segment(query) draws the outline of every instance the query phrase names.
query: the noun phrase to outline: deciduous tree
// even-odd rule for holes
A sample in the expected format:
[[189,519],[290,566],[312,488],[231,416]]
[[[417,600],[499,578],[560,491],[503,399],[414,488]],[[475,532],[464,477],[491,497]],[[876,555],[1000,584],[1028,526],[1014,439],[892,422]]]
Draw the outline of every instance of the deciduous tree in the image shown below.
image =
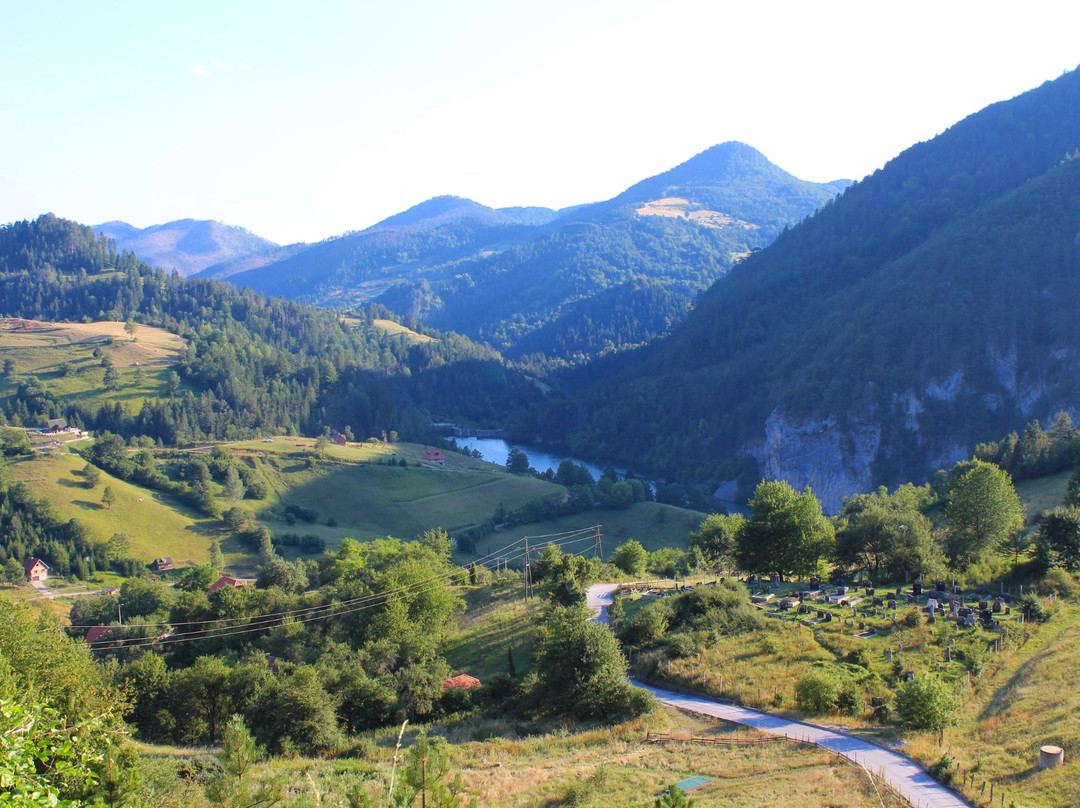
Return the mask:
[[1024,509],[1008,474],[993,464],[975,460],[965,464],[966,468],[950,489],[946,513],[948,524],[945,545],[945,551],[951,567],[958,570],[965,568],[991,550],[1003,546],[1015,532],[1023,529]]
[[823,515],[820,503],[808,487],[802,494],[796,493],[786,481],[761,481],[750,504],[751,512],[738,534],[737,554],[740,567],[748,572],[806,576],[815,572],[819,560],[831,552],[834,539],[834,530],[830,521]]

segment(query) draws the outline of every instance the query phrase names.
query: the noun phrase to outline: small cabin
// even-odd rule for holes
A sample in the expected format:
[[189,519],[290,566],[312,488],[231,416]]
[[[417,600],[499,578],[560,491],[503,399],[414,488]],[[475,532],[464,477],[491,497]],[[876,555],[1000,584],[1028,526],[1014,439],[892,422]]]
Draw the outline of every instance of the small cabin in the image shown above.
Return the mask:
[[107,638],[110,631],[110,627],[95,626],[90,628],[87,632],[85,639],[86,643],[91,646],[104,642]]
[[24,561],[23,567],[28,580],[30,583],[47,580],[49,567],[42,560],[35,557],[30,557]]
[[160,557],[155,559],[151,565],[151,569],[155,572],[161,572],[173,569],[173,562],[171,557]]

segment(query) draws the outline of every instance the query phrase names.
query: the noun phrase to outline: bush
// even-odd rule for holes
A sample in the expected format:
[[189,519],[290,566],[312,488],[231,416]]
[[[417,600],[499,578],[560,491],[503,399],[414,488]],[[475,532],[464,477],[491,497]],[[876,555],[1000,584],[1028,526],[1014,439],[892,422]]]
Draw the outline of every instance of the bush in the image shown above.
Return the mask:
[[1060,597],[1072,600],[1080,596],[1080,584],[1075,576],[1060,567],[1049,570],[1037,586],[1038,593],[1044,597],[1056,592]]
[[307,534],[299,538],[299,545],[300,551],[305,554],[316,554],[324,552],[326,548],[325,540],[320,536],[313,534]]
[[1022,595],[1018,602],[1017,607],[1024,616],[1026,621],[1039,623],[1044,622],[1049,619],[1049,615],[1044,607],[1042,598],[1035,594],[1031,593]]
[[957,771],[956,761],[949,754],[944,754],[939,761],[931,765],[928,769],[928,774],[940,783],[947,787],[951,786],[955,778]]
[[818,713],[825,713],[837,708],[841,693],[841,684],[836,674],[832,671],[823,667],[811,667],[796,685],[796,694],[797,706],[803,711]]
[[658,641],[664,637],[670,623],[671,607],[669,601],[663,600],[650,603],[642,608],[625,624],[621,638],[626,644],[642,647],[650,645]]
[[696,653],[698,645],[693,636],[684,632],[680,632],[672,635],[667,639],[667,650],[669,656],[680,659],[689,657]]

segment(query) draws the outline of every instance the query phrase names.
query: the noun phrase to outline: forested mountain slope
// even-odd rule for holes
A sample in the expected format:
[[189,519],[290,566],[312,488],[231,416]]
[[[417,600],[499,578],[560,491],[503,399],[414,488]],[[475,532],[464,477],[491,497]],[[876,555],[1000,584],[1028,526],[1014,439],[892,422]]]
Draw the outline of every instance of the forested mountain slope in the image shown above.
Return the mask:
[[[736,257],[769,243],[783,227],[812,213],[846,185],[846,181],[824,184],[804,182],[780,170],[753,148],[737,142],[715,146],[670,171],[637,184],[612,200],[557,212],[533,208],[492,209],[458,197],[435,198],[364,231],[314,245],[285,260],[228,277],[231,282],[307,302],[344,307],[374,299],[404,317],[480,340],[545,375],[650,342],[680,321],[694,297],[729,269]],[[618,307],[588,304],[599,294],[618,298]]]
[[178,377],[170,395],[146,402],[139,412],[128,412],[118,406],[88,409],[85,403],[57,400],[46,384],[31,408],[16,414],[36,421],[61,416],[88,428],[149,436],[167,444],[275,433],[320,434],[324,428],[350,426],[355,434],[367,437],[396,429],[404,438],[428,436],[431,420],[493,421],[506,411],[536,400],[540,394],[531,380],[508,368],[500,356],[459,336],[432,334],[436,339],[414,340],[375,325],[376,312],[369,308],[358,321],[343,321],[335,313],[236,289],[223,283],[181,277],[151,268],[128,252],[118,254],[89,228],[47,214],[33,221],[0,226],[0,315],[50,321],[128,320],[169,330],[188,339],[187,351],[176,366]]
[[719,482],[741,473],[746,483],[762,474],[812,486],[831,508],[850,491],[929,476],[933,469],[972,452],[975,442],[993,438],[1037,418],[1046,422],[1057,409],[1080,409],[1080,333],[1074,316],[1080,303],[1080,162],[1068,159],[1080,146],[1080,73],[1075,72],[971,116],[933,140],[912,147],[762,251],[749,257],[707,292],[680,331],[624,375],[601,384],[530,427],[552,438],[568,435],[572,450],[652,468],[676,478]]
[[278,245],[251,233],[245,229],[210,220],[185,219],[139,229],[119,220],[93,226],[93,231],[114,240],[117,250],[134,252],[144,261],[167,271],[174,269],[185,276],[197,273],[213,265],[226,261],[264,254],[277,249]]

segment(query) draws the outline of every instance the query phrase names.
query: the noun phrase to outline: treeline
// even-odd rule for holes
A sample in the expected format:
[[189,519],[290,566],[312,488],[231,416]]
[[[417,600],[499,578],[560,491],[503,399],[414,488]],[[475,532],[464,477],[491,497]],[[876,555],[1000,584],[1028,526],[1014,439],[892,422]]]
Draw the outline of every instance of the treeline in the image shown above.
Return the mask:
[[215,517],[221,515],[216,495],[209,484],[212,480],[222,485],[233,498],[264,499],[267,494],[267,487],[261,478],[250,468],[219,446],[208,456],[158,456],[145,445],[133,453],[129,453],[127,446],[120,436],[105,431],[85,452],[85,457],[97,467],[120,479],[171,495],[191,506],[206,516]]
[[1046,475],[1072,468],[1080,464],[1080,429],[1075,429],[1067,412],[1061,410],[1052,421],[1049,430],[1044,430],[1038,420],[1032,421],[1025,427],[1022,437],[1013,431],[1000,441],[980,443],[975,450],[975,457],[995,464],[1008,472],[1017,481]]
[[107,569],[112,559],[105,544],[92,542],[85,527],[75,519],[65,521],[58,517],[49,501],[35,497],[30,486],[22,482],[0,488],[0,564],[6,569],[17,563],[19,573],[15,582],[25,582],[21,564],[32,555],[45,561],[54,577],[73,576],[86,580],[98,570]]
[[366,314],[359,327],[352,327],[333,313],[263,296],[222,283],[182,278],[152,269],[128,253],[117,254],[87,228],[48,215],[0,228],[0,293],[6,316],[58,321],[129,320],[163,328],[186,338],[190,345],[176,367],[184,393],[146,402],[139,413],[126,413],[109,404],[94,410],[39,395],[33,414],[63,415],[86,428],[107,428],[125,436],[146,435],[170,445],[204,439],[232,439],[271,432],[318,433],[326,423],[349,424],[357,434],[367,435],[393,429],[409,437],[426,437],[432,415],[442,420],[489,418],[496,412],[535,400],[541,394],[522,374],[509,370],[499,356],[456,335],[416,344],[372,325],[376,312]]
[[258,587],[226,587],[209,594],[204,590],[216,579],[211,567],[190,569],[174,590],[158,582],[127,580],[118,594],[124,626],[117,625],[117,597],[81,598],[71,613],[74,634],[85,635],[88,626],[111,626],[110,633],[94,646],[121,662],[113,671],[116,684],[128,687],[135,704],[129,720],[144,740],[186,744],[218,742],[228,715],[240,714],[259,742],[275,753],[342,751],[348,735],[404,719],[427,720],[459,709],[469,701],[466,693],[443,694],[442,682],[452,673],[438,651],[451,620],[464,606],[453,588],[466,580],[467,572],[450,565],[450,540],[443,531],[429,531],[418,541],[380,540],[363,544],[349,540],[317,562],[287,562],[275,557],[265,559]]

